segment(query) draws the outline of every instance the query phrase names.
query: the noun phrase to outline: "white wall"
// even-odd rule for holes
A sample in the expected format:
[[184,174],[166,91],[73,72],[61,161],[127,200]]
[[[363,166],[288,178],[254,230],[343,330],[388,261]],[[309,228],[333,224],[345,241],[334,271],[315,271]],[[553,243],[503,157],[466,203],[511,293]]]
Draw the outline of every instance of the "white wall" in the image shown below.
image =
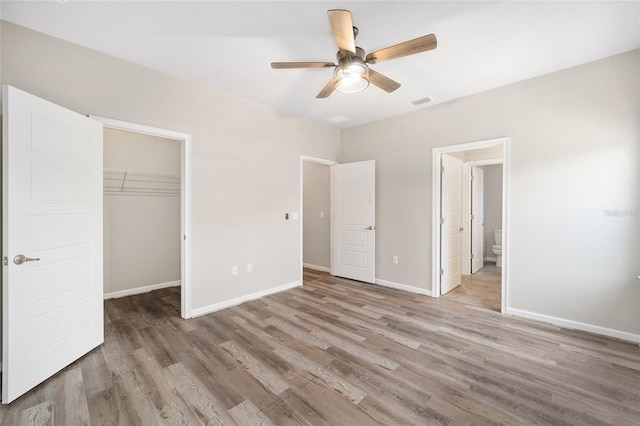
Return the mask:
[[[377,161],[377,238],[376,277],[380,279],[427,289],[431,289],[431,174],[432,148],[506,136],[510,137],[509,180],[508,293],[507,304],[511,313],[526,315],[631,338],[640,334],[640,287],[637,280],[640,236],[638,208],[639,176],[640,50],[609,58],[388,119],[342,131],[341,162],[372,160]],[[402,268],[392,267],[392,255],[400,255]]]
[[[298,211],[300,204],[300,155],[337,160],[339,153],[339,131],[305,120],[292,118],[266,106],[198,85],[104,54],[2,21],[1,47],[2,81],[81,113],[106,117],[192,134],[192,228],[191,237],[192,259],[192,307],[202,312],[234,299],[299,282],[300,221],[285,221],[283,213]],[[240,273],[232,277],[231,267],[238,264]],[[253,273],[247,273],[245,265],[253,263]]]
[[502,159],[503,154],[503,150],[502,145],[496,145],[496,146],[478,149],[473,150],[465,151],[465,156],[464,160],[467,162],[483,160],[496,159]]
[[329,269],[330,265],[330,166],[304,161],[303,167],[303,264]]
[[[163,284],[179,282],[181,277],[180,204],[180,196],[146,195],[132,195],[113,193],[106,193],[104,197],[104,295],[126,294],[141,288]],[[180,175],[180,141],[172,140],[136,133],[104,128],[104,150],[103,163],[105,168],[122,170],[163,174]]]
[[484,212],[483,210],[485,224],[484,229],[485,257],[496,258],[492,251],[492,246],[495,244],[494,239],[494,230],[498,229],[502,229],[502,178],[503,168],[501,164],[481,166],[483,170],[484,186],[483,193],[484,197],[483,202]]

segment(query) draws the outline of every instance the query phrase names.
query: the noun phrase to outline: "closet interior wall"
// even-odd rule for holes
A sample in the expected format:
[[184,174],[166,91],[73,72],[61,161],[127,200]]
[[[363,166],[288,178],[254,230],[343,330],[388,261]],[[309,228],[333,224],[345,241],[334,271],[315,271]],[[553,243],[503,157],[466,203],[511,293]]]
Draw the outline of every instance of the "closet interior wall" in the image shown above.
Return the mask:
[[105,298],[116,297],[145,292],[157,288],[180,285],[181,268],[180,227],[180,141],[124,131],[104,128],[104,284]]

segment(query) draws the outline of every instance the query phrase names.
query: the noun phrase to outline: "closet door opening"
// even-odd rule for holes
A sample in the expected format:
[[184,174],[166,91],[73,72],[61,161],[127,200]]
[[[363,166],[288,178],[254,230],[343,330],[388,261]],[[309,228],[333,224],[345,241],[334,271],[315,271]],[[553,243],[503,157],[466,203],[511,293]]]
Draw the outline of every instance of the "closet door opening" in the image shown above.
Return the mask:
[[153,128],[101,118],[104,124],[103,178],[104,250],[104,299],[140,295],[139,303],[144,304],[145,297],[160,298],[166,305],[166,312],[175,311],[178,316],[190,319],[189,276],[188,196],[189,136]]

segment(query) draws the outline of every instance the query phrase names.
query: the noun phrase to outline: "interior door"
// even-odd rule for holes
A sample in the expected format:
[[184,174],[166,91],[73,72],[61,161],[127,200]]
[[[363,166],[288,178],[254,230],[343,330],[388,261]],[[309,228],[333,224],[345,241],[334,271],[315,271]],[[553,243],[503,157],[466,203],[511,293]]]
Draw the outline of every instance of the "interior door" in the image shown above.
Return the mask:
[[483,267],[484,261],[484,239],[483,194],[484,183],[483,182],[483,168],[473,166],[472,169],[471,192],[471,212],[472,216],[471,223],[472,227],[471,234],[471,246],[472,250],[471,269],[471,273],[475,273]]
[[10,86],[3,86],[3,297],[3,346],[2,403],[9,403],[103,342],[102,215],[102,124]]
[[463,161],[448,154],[442,154],[441,223],[441,294],[445,294],[461,284],[462,230],[462,195]]
[[334,212],[332,248],[332,255],[333,259],[331,271],[333,275],[371,283],[375,283],[375,161],[360,162],[340,164],[332,166],[333,183],[332,187]]

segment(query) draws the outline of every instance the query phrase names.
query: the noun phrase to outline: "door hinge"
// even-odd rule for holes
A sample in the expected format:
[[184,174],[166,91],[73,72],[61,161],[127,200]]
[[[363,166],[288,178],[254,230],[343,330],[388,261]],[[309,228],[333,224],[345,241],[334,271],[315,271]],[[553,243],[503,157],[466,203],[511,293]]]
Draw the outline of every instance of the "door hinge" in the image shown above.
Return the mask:
[[441,174],[443,174],[445,170],[444,166],[441,166],[441,171],[440,169]]
[[445,274],[444,273],[443,267],[442,269],[441,267],[439,272],[441,276]]
[[474,259],[475,256],[472,252],[471,257],[471,259]]
[[475,218],[474,215],[471,215],[470,218],[472,220],[476,219]]
[[475,180],[474,179],[474,175],[471,175],[471,181]]
[[9,257],[5,256],[3,258],[3,264],[4,266],[8,266],[8,258]]
[[440,219],[440,224],[444,224],[444,219],[442,216]]

